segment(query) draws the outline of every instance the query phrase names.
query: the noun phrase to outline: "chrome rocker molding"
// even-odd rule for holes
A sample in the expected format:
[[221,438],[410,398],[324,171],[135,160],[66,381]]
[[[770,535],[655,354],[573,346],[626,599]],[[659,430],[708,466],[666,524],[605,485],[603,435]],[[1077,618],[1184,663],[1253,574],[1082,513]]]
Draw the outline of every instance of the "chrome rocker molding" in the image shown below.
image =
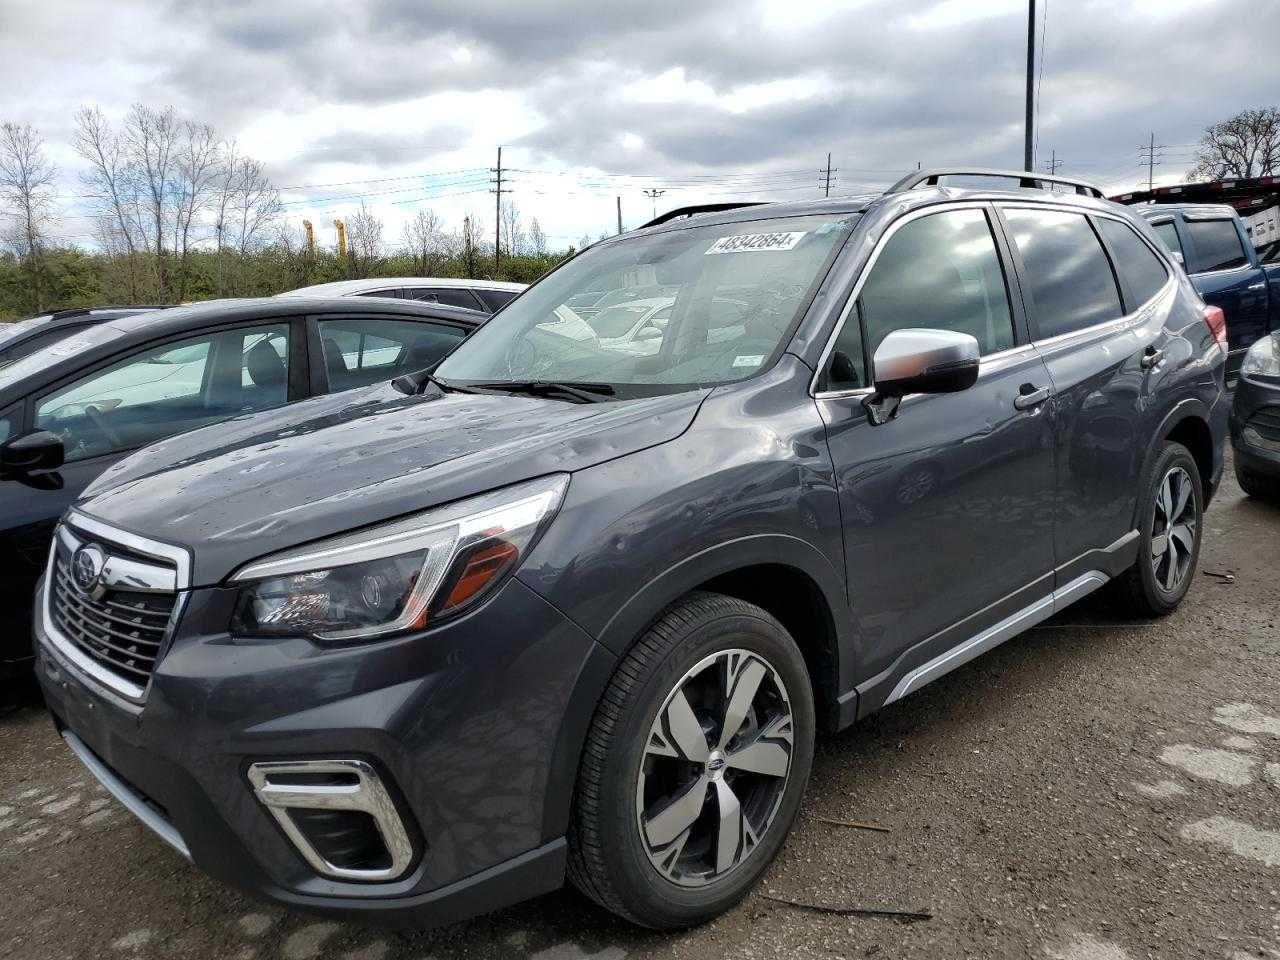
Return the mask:
[[147,827],[189,861],[191,855],[184,840],[174,827],[152,807],[102,763],[74,733],[64,729],[62,736],[72,751],[93,776],[119,801]]
[[[307,760],[255,763],[249,768],[248,776],[258,800],[267,808],[291,842],[312,868],[326,877],[364,882],[393,880],[404,874],[413,860],[414,850],[394,803],[374,768],[359,760]],[[357,811],[368,814],[373,820],[392,860],[387,869],[356,869],[340,867],[325,860],[297,826],[288,812],[293,809]],[[308,778],[318,774],[330,774],[354,778],[356,783],[320,784],[312,782],[290,782],[291,777]]]
[[885,705],[896,701],[1048,618],[1077,600],[1106,584],[1110,578],[1103,571],[1093,570],[1083,574],[1044,597],[904,675],[898,682],[886,700]]

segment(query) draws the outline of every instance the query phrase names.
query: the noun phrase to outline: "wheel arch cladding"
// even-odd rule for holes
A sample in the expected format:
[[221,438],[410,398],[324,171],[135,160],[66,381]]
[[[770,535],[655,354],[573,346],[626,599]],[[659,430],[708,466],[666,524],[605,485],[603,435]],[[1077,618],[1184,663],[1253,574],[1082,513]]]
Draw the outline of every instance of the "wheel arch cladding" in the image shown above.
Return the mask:
[[1193,413],[1189,413],[1168,427],[1163,436],[1163,440],[1179,443],[1188,449],[1197,466],[1207,506],[1214,467],[1214,453],[1212,433],[1208,423],[1201,417]]

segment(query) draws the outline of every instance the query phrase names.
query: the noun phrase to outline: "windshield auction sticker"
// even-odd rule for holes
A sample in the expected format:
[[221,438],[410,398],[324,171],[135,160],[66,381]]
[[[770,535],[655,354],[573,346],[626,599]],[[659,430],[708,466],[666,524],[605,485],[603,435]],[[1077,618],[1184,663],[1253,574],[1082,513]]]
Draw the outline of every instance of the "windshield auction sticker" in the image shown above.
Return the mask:
[[706,251],[706,255],[744,252],[764,252],[785,251],[793,249],[806,234],[806,230],[798,232],[782,232],[731,236],[720,238]]

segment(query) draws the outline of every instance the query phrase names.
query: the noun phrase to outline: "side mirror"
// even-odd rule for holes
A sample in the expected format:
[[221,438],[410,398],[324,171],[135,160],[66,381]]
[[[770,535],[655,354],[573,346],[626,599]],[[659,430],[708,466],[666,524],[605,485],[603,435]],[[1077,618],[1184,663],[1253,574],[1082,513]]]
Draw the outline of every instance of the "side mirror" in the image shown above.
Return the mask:
[[883,423],[895,416],[901,397],[915,393],[948,393],[966,390],[977,381],[980,363],[980,352],[977,340],[972,335],[944,330],[914,328],[893,331],[885,337],[875,352],[873,360],[874,393],[863,402],[873,423]]
[[0,447],[0,473],[7,477],[19,476],[38,471],[55,470],[63,465],[65,454],[63,442],[60,437],[48,431],[39,430],[10,439]]

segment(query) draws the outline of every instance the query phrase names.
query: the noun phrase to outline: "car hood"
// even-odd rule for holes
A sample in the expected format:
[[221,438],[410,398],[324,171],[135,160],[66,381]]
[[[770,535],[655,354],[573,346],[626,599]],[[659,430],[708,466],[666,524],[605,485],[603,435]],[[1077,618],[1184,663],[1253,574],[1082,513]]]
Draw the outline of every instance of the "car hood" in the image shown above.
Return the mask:
[[583,404],[511,395],[435,394],[407,397],[386,384],[373,388],[318,398],[278,410],[246,416],[162,441],[116,464],[89,487],[77,505],[79,511],[133,533],[190,548],[194,556],[193,586],[217,583],[245,562],[275,551],[549,473],[574,471],[674,439],[687,429],[706,391],[621,401]]

